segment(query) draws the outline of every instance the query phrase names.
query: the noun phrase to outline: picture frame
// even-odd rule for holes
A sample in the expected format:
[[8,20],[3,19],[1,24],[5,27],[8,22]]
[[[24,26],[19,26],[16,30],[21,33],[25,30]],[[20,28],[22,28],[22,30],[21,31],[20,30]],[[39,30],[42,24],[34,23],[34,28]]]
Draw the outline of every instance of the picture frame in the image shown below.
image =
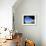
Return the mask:
[[22,25],[36,25],[36,15],[32,14],[24,14],[22,17]]

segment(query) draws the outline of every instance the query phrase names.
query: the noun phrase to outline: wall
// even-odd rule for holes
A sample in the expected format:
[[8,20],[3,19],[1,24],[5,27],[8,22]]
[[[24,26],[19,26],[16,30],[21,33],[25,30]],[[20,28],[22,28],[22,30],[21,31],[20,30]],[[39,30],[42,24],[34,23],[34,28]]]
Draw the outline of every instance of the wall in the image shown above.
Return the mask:
[[40,25],[41,29],[41,36],[42,46],[46,46],[46,0],[42,0],[41,3],[41,12],[40,21],[41,25],[40,23],[41,27]]
[[10,29],[12,29],[12,8],[13,4],[17,1],[15,0],[0,0],[0,27],[6,27]]
[[[41,46],[41,35],[40,22],[40,15],[41,5],[41,1],[39,0],[24,0],[20,3],[21,4],[16,7],[15,6],[17,5],[14,5],[13,10],[14,19],[15,31],[17,30],[18,32],[22,32],[23,34],[23,36],[26,40],[26,38],[29,39],[34,40],[36,44],[36,46]],[[35,14],[37,18],[36,19],[36,25],[32,25],[34,26],[30,25],[32,26],[28,25],[24,26],[26,25],[22,25],[22,16],[25,14]]]

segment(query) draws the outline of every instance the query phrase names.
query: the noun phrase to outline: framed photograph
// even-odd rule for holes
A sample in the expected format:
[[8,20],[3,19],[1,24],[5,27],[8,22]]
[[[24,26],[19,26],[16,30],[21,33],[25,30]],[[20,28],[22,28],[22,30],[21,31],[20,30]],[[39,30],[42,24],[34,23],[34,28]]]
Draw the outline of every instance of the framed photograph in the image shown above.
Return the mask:
[[22,24],[25,25],[35,25],[36,23],[36,15],[23,15],[22,20]]

